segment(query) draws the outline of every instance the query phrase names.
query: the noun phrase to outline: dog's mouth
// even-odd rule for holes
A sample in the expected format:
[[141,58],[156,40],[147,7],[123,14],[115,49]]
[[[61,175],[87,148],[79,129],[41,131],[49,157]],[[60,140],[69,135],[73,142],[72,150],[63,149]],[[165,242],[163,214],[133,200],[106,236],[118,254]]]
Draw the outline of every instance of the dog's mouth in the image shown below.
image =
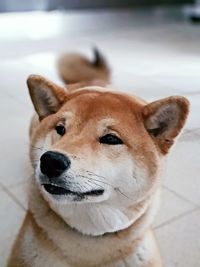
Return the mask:
[[72,191],[70,190],[56,185],[48,184],[43,184],[44,189],[49,193],[53,195],[73,195],[82,197],[87,196],[95,197],[103,195],[104,191],[103,189],[99,189],[83,192],[76,191],[78,192]]

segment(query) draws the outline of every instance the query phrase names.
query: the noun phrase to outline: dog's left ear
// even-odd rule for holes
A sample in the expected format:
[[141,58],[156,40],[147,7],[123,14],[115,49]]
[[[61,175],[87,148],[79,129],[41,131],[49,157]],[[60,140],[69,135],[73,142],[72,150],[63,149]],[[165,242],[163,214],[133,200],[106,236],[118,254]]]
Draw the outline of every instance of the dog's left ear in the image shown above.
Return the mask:
[[186,121],[188,115],[189,109],[189,101],[183,97],[175,96],[156,101],[146,105],[143,110],[143,116],[145,128],[152,137],[160,149],[163,154],[166,154],[171,146],[173,145],[174,139],[178,136]]
[[35,109],[38,114],[40,120],[41,120],[49,115],[57,112],[64,102],[66,98],[67,94],[66,90],[65,89],[60,87],[49,81],[43,77],[38,75],[30,75],[27,80],[27,84],[29,89],[30,96],[33,103]]

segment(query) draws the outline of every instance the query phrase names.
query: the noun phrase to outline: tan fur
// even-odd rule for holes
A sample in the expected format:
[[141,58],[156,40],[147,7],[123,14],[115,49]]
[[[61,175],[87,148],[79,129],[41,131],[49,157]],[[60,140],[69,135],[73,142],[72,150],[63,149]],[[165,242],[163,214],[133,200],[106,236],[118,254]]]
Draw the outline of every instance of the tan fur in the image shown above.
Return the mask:
[[[39,76],[31,76],[28,80],[29,91],[37,114],[32,121],[30,132],[31,143],[30,148],[30,157],[34,168],[36,168],[40,151],[46,142],[51,143],[51,150],[61,152],[72,157],[77,163],[80,157],[85,159],[89,156],[93,166],[97,165],[101,155],[106,156],[106,160],[119,165],[118,159],[126,158],[134,161],[141,172],[141,180],[145,178],[144,185],[136,197],[119,194],[119,199],[127,203],[123,211],[125,216],[131,223],[125,228],[114,231],[106,232],[102,235],[89,235],[71,227],[72,217],[63,217],[56,210],[52,203],[42,192],[35,180],[34,175],[31,179],[29,198],[29,209],[25,220],[12,251],[8,267],[97,267],[162,267],[161,261],[151,226],[157,208],[159,197],[161,166],[164,158],[184,124],[188,113],[188,101],[182,97],[173,97],[148,104],[139,98],[97,87],[90,83],[88,87],[84,84],[72,86],[70,90],[63,89]],[[103,133],[115,133],[122,139],[124,144],[120,147],[113,146],[100,146],[97,140]],[[66,126],[66,134],[60,138],[53,129],[60,123]],[[100,202],[99,207],[105,202]],[[171,108],[173,112],[169,115]],[[79,206],[74,206],[76,210]]]
[[100,59],[96,64],[85,57],[81,55],[73,53],[65,54],[64,54],[59,58],[58,65],[58,70],[61,77],[64,80],[66,84],[70,84],[83,82],[90,83],[90,82],[95,80],[101,82],[108,83],[110,80],[110,70],[108,65],[104,57],[98,52]]
[[[58,266],[55,264],[64,264],[59,266],[72,266],[77,267],[102,266],[116,266],[127,257],[131,257],[132,254],[137,251],[138,247],[143,241],[146,235],[151,239],[152,246],[152,250],[157,255],[155,259],[153,255],[150,257],[148,265],[143,265],[139,251],[137,257],[142,264],[136,266],[155,266],[150,264],[152,262],[160,260],[152,232],[146,224],[150,217],[152,206],[130,227],[122,231],[111,234],[107,234],[101,237],[95,237],[83,236],[78,232],[63,224],[62,220],[54,213],[40,195],[33,182],[31,188],[31,197],[30,208],[33,215],[29,212],[28,213],[12,252],[12,257],[7,267],[15,266],[26,267],[41,267],[44,265],[35,265],[35,259],[40,257],[37,253],[35,246],[35,242],[39,246],[37,250],[46,251],[49,255],[53,254],[55,258],[55,262],[50,259],[48,266]],[[26,262],[26,257],[22,254],[27,251],[32,262]],[[51,235],[54,229],[58,230],[57,235]],[[33,236],[30,237],[29,229],[31,228],[33,232]],[[27,247],[26,238],[30,239],[29,247]],[[79,248],[77,253],[75,248]],[[40,261],[43,262],[43,256]],[[127,265],[118,265],[122,267]],[[69,243],[65,241],[69,239]]]

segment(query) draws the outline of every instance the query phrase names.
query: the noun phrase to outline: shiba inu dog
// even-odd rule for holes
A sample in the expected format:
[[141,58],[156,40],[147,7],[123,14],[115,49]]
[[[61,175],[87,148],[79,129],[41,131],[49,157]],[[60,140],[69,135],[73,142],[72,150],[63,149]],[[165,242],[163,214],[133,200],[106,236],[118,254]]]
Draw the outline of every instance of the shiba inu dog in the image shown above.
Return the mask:
[[[63,88],[38,75],[31,75],[27,82],[31,98],[37,114],[32,121],[30,133],[30,157],[35,173],[31,179],[29,197],[29,206],[25,220],[13,248],[9,262],[7,267],[93,267],[97,266],[110,267],[161,267],[162,264],[151,227],[157,208],[163,167],[169,151],[184,125],[188,114],[189,104],[185,97],[174,96],[148,103],[135,96],[113,91],[105,87],[96,86],[94,80],[106,83],[109,79],[109,68],[99,54],[95,64],[79,56],[66,56],[60,61],[61,75],[66,82],[80,82],[79,85]],[[74,57],[81,64],[70,69]]]

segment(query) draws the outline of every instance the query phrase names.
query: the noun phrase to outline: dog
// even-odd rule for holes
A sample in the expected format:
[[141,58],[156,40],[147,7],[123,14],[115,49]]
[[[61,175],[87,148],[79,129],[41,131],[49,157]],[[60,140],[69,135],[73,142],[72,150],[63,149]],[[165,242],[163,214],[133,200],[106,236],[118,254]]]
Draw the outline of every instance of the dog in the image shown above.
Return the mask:
[[179,96],[173,96],[149,103],[138,97],[108,89],[106,85],[110,78],[110,70],[103,56],[95,50],[95,61],[90,61],[81,55],[75,54],[65,55],[59,60],[58,67],[61,76],[66,83],[77,83],[61,87],[43,77],[36,75],[29,76],[27,82],[32,102],[36,112],[31,124],[30,133],[30,158],[35,173],[30,179],[29,202],[27,214],[10,256],[8,267],[130,267],[162,267],[162,262],[152,229],[152,224],[158,205],[163,170],[167,156],[185,124],[189,109],[189,103],[186,98]]

